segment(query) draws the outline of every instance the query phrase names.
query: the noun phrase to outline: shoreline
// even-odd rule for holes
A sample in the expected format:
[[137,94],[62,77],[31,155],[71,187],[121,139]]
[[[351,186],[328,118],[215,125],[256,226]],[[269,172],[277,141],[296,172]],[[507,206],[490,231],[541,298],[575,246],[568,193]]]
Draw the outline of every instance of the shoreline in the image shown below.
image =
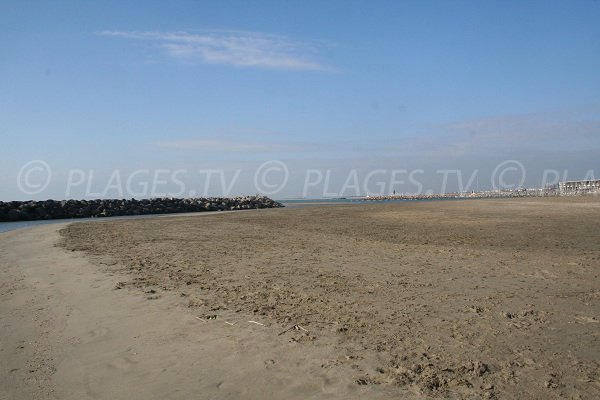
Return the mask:
[[[227,210],[208,212],[187,212],[160,214],[130,215],[116,216],[97,218],[82,218],[38,220],[18,221],[4,221],[0,222],[0,234],[19,229],[29,228],[41,225],[69,223],[79,223],[107,221],[153,218],[187,217],[194,216],[203,215],[235,213],[253,211],[258,209],[244,209],[242,210]],[[333,201],[329,202],[312,201],[304,202],[291,202],[289,203],[284,200],[278,201],[285,206],[280,209],[287,209],[300,207],[319,206],[328,206],[365,205],[372,202],[360,200],[345,202],[342,201],[338,202]],[[425,201],[430,202],[455,200],[453,201],[470,200],[474,200],[470,198],[441,198],[439,199],[431,199],[413,200],[416,201]],[[388,200],[379,200],[373,202],[382,202],[380,203],[391,202]],[[405,200],[391,200],[394,202],[400,203]],[[261,210],[269,210],[270,208],[259,209]],[[14,224],[14,228],[9,227]],[[7,226],[7,230],[2,228]],[[484,199],[475,199],[478,200],[486,200]]]
[[[23,221],[18,221],[0,222],[0,235],[4,233],[46,225],[82,223],[109,221],[127,220],[153,218],[168,218],[204,216],[215,213],[219,214],[238,213],[251,211],[255,211],[258,209],[250,209],[246,210],[227,210],[215,212],[195,212],[164,214],[153,214],[130,216],[118,216],[98,218],[84,218],[62,219],[39,220]],[[13,225],[16,227],[12,228],[3,229],[3,227]]]

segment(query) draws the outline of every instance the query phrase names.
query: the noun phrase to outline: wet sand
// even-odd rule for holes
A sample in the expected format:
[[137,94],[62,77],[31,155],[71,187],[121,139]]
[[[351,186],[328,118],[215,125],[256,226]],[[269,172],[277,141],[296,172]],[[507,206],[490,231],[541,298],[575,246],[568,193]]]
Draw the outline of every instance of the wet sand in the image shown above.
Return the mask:
[[54,225],[0,234],[2,297],[2,385],[20,399],[32,393],[39,398],[294,398],[427,398],[598,398],[600,394],[600,197],[579,198],[486,200],[316,206],[222,214]]

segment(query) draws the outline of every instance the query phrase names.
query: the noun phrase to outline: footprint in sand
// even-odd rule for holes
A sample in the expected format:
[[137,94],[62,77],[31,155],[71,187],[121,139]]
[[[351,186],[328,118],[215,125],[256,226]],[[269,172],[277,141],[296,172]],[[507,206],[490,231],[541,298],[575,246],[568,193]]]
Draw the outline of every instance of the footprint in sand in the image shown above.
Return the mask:
[[110,333],[110,329],[103,327],[97,327],[87,332],[86,337],[82,339],[85,342],[95,341],[102,338],[106,336]]
[[600,320],[594,317],[580,316],[574,318],[576,319],[576,320],[583,323],[599,323],[600,321]]
[[108,363],[109,367],[123,371],[127,371],[131,369],[137,362],[133,360],[132,360],[128,357],[117,357]]

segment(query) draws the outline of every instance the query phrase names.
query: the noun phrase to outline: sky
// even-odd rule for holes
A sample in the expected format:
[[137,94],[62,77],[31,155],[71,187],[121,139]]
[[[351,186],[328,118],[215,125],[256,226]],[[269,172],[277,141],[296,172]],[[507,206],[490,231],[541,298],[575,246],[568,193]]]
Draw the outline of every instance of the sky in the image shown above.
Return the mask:
[[[275,198],[359,195],[379,192],[452,191],[473,176],[478,189],[494,189],[503,176],[506,186],[538,187],[562,179],[599,178],[600,165],[600,1],[218,1],[102,1],[1,1],[0,9],[0,200],[88,197],[152,197],[158,193],[174,196],[268,194]],[[504,165],[516,166],[501,175]]]

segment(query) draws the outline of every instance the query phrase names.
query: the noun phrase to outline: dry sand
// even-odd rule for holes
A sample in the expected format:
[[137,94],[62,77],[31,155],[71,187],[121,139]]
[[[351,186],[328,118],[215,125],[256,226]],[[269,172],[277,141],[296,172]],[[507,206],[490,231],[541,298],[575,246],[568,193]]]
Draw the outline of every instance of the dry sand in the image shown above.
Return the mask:
[[55,225],[0,234],[1,314],[0,395],[9,398],[107,399],[268,398],[600,398],[600,198],[594,198],[447,201],[312,207]]

